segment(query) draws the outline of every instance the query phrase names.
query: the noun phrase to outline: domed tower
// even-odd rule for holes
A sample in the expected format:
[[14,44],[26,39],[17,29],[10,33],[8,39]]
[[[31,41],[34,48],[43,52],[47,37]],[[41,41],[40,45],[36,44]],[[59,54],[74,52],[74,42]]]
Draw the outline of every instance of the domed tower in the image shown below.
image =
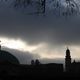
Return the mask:
[[71,58],[70,51],[67,47],[65,59],[65,69],[68,73],[70,70],[71,62]]
[[20,64],[18,59],[13,55],[9,52],[2,50],[0,50],[0,64],[3,63],[7,63],[16,64]]
[[9,63],[16,64],[20,64],[19,60],[13,55],[9,52],[5,51],[1,49],[1,40],[0,42],[0,64],[3,63]]

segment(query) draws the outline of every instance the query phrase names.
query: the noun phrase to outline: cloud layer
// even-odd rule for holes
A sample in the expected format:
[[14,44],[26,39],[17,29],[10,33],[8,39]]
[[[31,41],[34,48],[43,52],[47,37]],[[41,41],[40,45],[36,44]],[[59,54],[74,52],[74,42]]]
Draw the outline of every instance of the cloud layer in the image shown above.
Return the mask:
[[80,39],[79,37],[80,31],[80,29],[79,16],[71,16],[67,19],[61,16],[62,17],[58,17],[52,14],[48,13],[47,16],[43,16],[39,15],[41,16],[33,15],[28,15],[21,12],[17,11],[16,10],[12,8],[6,7],[6,5],[4,5],[4,6],[0,8],[0,34],[1,36],[5,36],[13,38],[13,37],[16,38],[20,38],[26,41],[27,41],[32,44],[37,44],[41,42],[47,42],[52,43],[50,44],[57,42],[55,43],[62,44],[67,44],[65,43],[74,44],[79,43]]
[[[0,35],[1,37],[5,37],[17,39],[21,39],[26,42],[30,45],[35,45],[45,43],[49,46],[45,49],[49,50],[49,47],[51,51],[54,48],[59,48],[60,46],[71,45],[80,45],[80,16],[78,15],[74,15],[66,17],[65,17],[61,15],[62,16],[57,16],[53,14],[53,10],[49,7],[47,8],[48,12],[47,12],[45,16],[43,15],[28,15],[25,13],[21,11],[23,10],[15,10],[11,5],[9,8],[8,3],[5,3],[7,5],[3,5],[5,4],[3,3],[0,3],[0,31]],[[27,52],[27,54],[26,53],[28,60],[29,60],[35,56],[37,59],[37,56]],[[40,54],[44,54],[42,51]],[[49,10],[48,10],[49,8],[50,10],[50,13],[49,11]],[[57,12],[54,13],[57,14]],[[21,54],[20,51],[19,53]],[[51,45],[51,49],[50,47]],[[27,55],[28,53],[29,55]],[[30,55],[30,57],[28,56]]]

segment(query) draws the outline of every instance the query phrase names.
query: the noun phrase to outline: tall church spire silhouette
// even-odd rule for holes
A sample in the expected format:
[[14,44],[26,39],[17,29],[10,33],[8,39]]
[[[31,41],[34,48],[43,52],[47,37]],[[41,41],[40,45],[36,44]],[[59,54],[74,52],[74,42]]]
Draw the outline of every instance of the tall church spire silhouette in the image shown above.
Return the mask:
[[69,48],[68,47],[66,51],[65,62],[65,69],[68,73],[70,71],[71,61],[71,57]]

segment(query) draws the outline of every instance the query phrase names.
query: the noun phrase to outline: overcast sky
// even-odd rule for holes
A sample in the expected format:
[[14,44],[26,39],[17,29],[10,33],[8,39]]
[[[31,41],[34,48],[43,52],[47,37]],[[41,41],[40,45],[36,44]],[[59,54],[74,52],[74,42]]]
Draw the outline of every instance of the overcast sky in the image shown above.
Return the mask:
[[[2,42],[2,44],[5,48],[5,50],[7,50],[17,57],[20,61],[22,63],[29,63],[31,59],[37,59],[37,58],[41,60],[42,58],[43,62],[60,62],[64,60],[61,59],[65,57],[65,52],[67,45],[70,48],[72,57],[76,59],[80,58],[80,18],[79,11],[75,16],[76,11],[78,11],[78,8],[75,7],[75,13],[70,16],[66,17],[61,15],[63,11],[64,13],[66,8],[66,6],[64,1],[66,0],[61,0],[60,7],[60,17],[59,14],[59,8],[55,9],[53,7],[54,2],[50,3],[46,3],[46,11],[45,15],[40,15],[36,14],[28,15],[28,13],[36,11],[35,6],[33,7],[29,6],[29,7],[25,9],[21,8],[14,8],[13,5],[14,5],[11,0],[8,0],[8,2],[0,2],[0,38]],[[18,40],[24,44],[24,46],[20,45],[17,47],[19,48],[9,46],[12,44],[12,43],[8,43],[12,41],[10,40],[13,40],[13,44],[12,46],[14,45],[16,46],[18,45],[17,40]],[[73,0],[76,1],[77,6],[79,7],[79,0]],[[48,0],[46,1],[50,1],[52,0]],[[7,46],[6,44],[7,42]],[[22,47],[19,47],[20,46]]]

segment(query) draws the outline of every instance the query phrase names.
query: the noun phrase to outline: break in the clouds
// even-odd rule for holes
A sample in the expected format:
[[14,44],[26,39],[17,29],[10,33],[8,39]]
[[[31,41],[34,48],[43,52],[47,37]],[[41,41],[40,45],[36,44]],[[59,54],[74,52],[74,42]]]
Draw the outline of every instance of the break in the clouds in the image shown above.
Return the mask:
[[[76,15],[72,15],[67,17],[67,18],[61,15],[62,16],[57,15],[57,10],[54,12],[52,5],[55,3],[47,4],[46,12],[45,15],[27,15],[27,9],[23,10],[19,8],[20,9],[14,9],[12,2],[13,1],[8,0],[8,2],[0,2],[0,38],[2,39],[4,37],[6,41],[7,37],[9,42],[10,41],[10,39],[16,40],[14,41],[15,43],[17,39],[18,40],[23,40],[21,41],[25,43],[25,48],[24,46],[20,47],[18,47],[18,50],[23,51],[24,49],[30,51],[30,49],[29,47],[33,48],[33,49],[30,54],[37,54],[42,58],[47,58],[49,59],[54,57],[55,58],[60,58],[64,57],[65,50],[65,46],[69,46],[68,45],[72,48],[71,49],[73,48],[74,56],[75,56],[79,55],[80,51],[79,49],[80,45],[80,17],[79,13]],[[62,2],[61,11],[65,10],[65,5],[64,0],[62,0]],[[79,0],[76,0],[76,2],[78,5],[79,8]],[[5,46],[9,48],[12,46],[10,45],[11,46]],[[39,45],[44,45],[42,46],[37,46]],[[30,11],[29,7],[28,10],[29,11]],[[16,49],[15,47],[12,49]],[[35,46],[37,48],[34,48]],[[27,49],[28,47],[29,49]],[[2,41],[3,43],[3,40]]]

